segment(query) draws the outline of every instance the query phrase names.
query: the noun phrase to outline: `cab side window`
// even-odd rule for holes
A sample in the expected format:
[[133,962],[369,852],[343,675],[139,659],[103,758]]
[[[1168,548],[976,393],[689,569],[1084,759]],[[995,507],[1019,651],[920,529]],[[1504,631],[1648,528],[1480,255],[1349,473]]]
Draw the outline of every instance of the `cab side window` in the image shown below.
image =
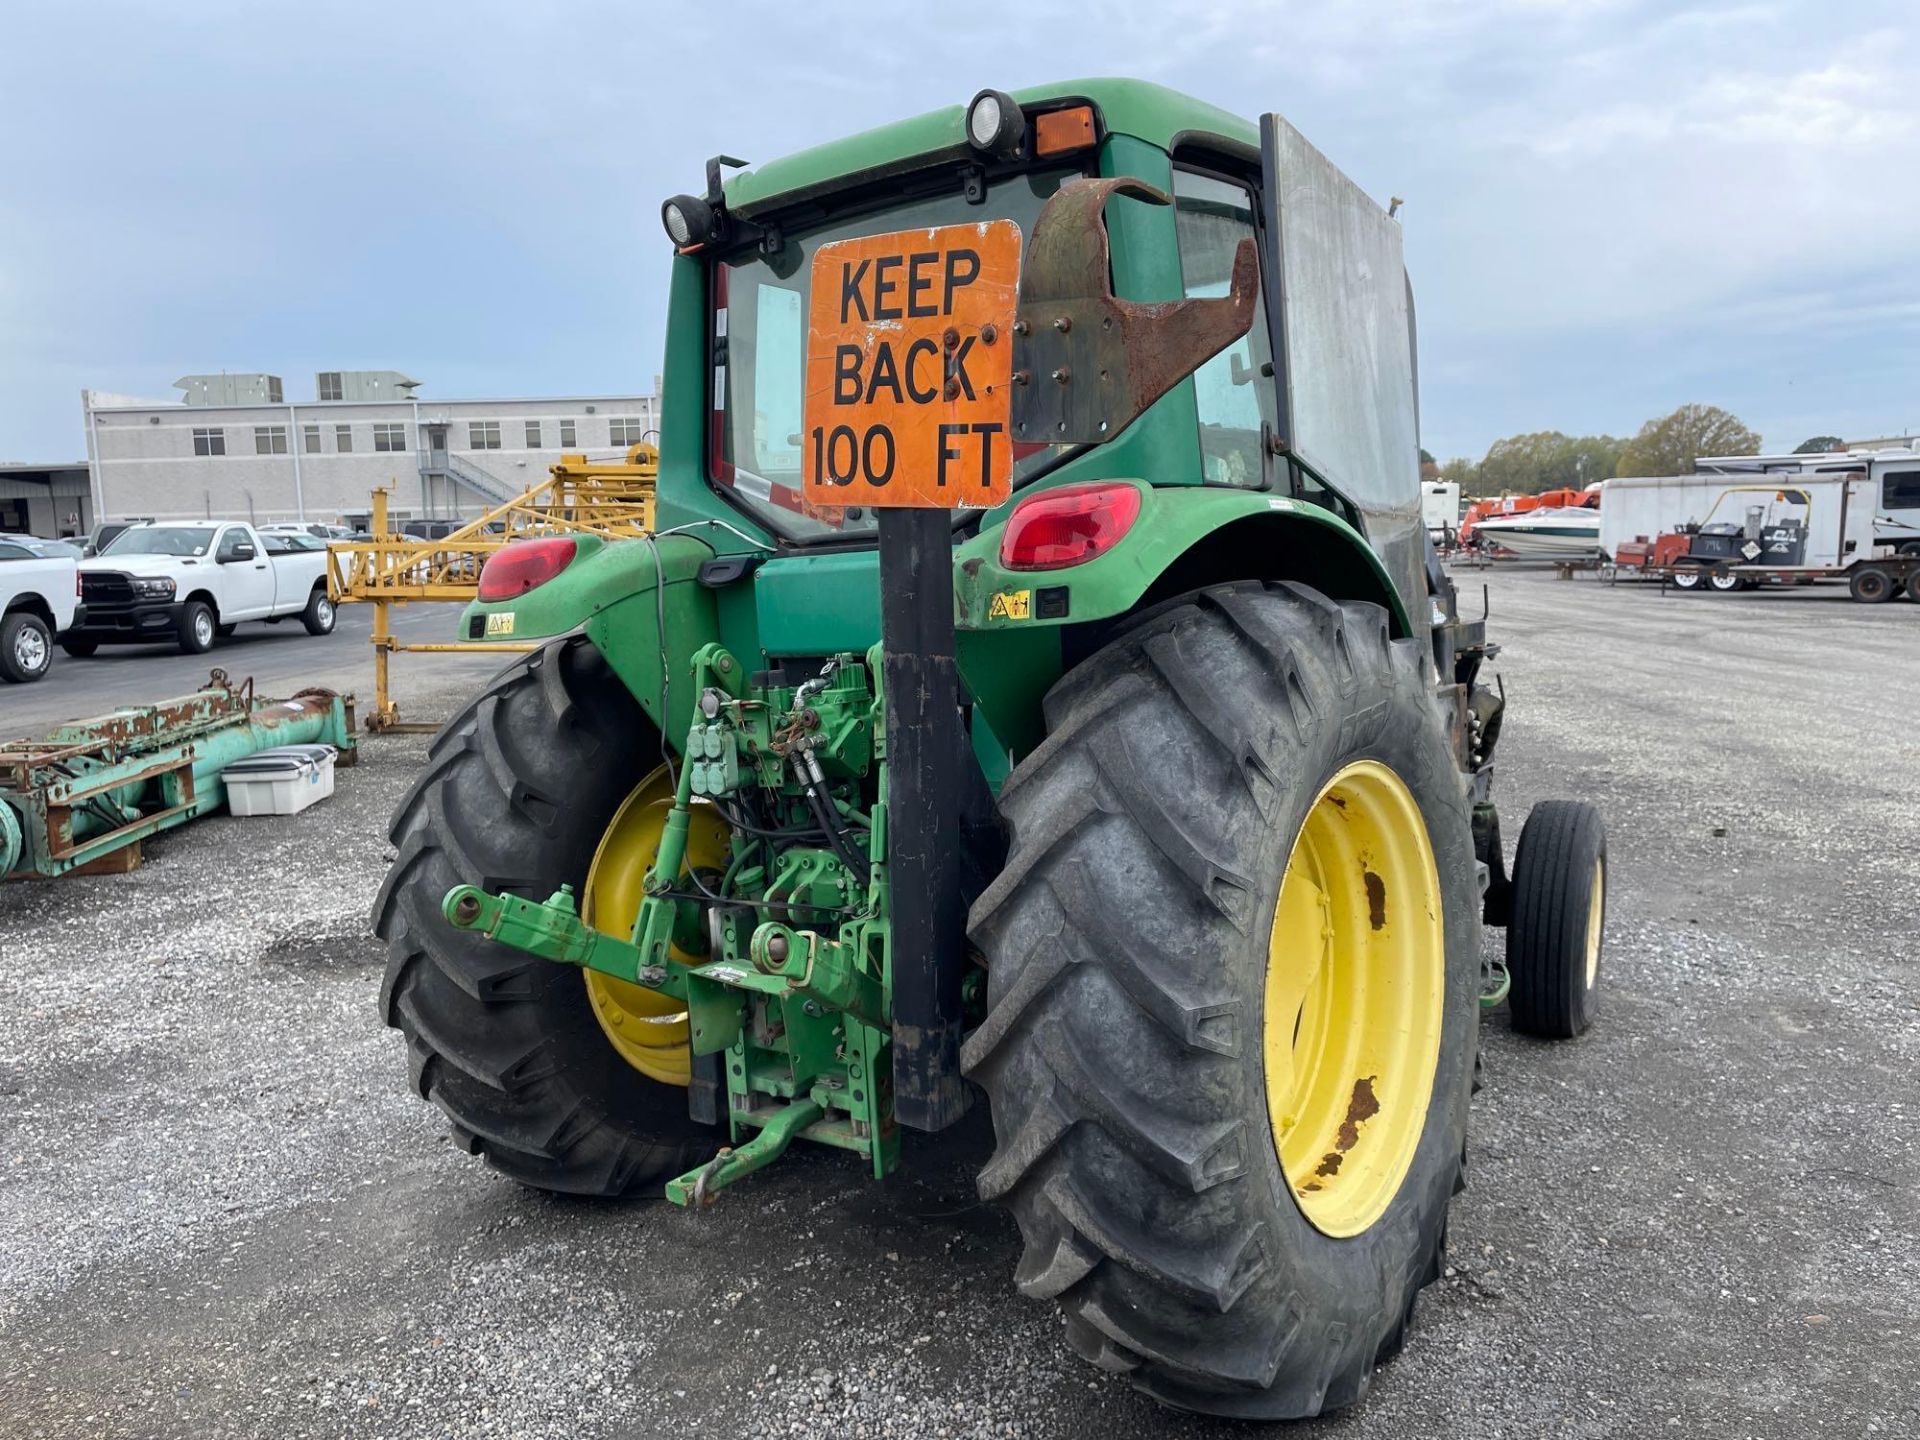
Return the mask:
[[216,556],[216,561],[228,561],[238,558],[243,549],[247,548],[250,543],[246,532],[238,529],[229,529],[222,534]]
[[[1268,332],[1256,300],[1256,318],[1248,333],[1201,366],[1193,376],[1204,478],[1211,484],[1257,487],[1263,480],[1262,429],[1272,418],[1273,380],[1261,372],[1271,359]],[[1190,170],[1176,170],[1174,177],[1175,217],[1185,297],[1212,298],[1227,295],[1237,248],[1242,239],[1256,239],[1253,196],[1246,185]]]

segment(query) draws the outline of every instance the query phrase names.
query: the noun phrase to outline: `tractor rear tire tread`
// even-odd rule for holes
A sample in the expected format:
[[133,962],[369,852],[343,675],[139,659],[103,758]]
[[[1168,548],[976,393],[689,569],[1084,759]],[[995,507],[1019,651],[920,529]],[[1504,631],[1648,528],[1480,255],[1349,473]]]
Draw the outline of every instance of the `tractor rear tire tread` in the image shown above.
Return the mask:
[[[964,1069],[990,1093],[997,1145],[978,1188],[1012,1208],[1025,1244],[1015,1283],[1024,1295],[1061,1304],[1069,1345],[1093,1363],[1176,1408],[1263,1420],[1309,1416],[1358,1400],[1375,1363],[1397,1348],[1418,1289],[1441,1271],[1446,1211],[1458,1178],[1477,1025],[1478,933],[1468,813],[1418,641],[1392,639],[1384,611],[1293,586],[1250,584],[1209,590],[1156,609],[1063,679],[1045,701],[1050,735],[1011,775],[1000,799],[1014,838],[1008,866],[972,908],[969,930],[989,965],[989,1012],[963,1046]],[[1447,898],[1449,1011],[1429,1122],[1410,1176],[1385,1216],[1361,1238],[1332,1242],[1307,1225],[1281,1176],[1257,1075],[1262,1041],[1257,1002],[1246,989],[1249,952],[1264,962],[1272,896],[1251,875],[1278,873],[1269,851],[1340,755],[1384,753],[1423,803]]]
[[685,1091],[649,1080],[622,1062],[600,1031],[578,972],[452,928],[439,909],[447,890],[462,883],[543,900],[562,884],[580,886],[611,813],[651,766],[650,726],[591,644],[577,637],[550,644],[504,668],[434,739],[425,768],[402,799],[390,832],[397,854],[375,903],[374,927],[390,951],[380,1002],[385,1020],[407,1036],[411,1084],[446,1114],[456,1143],[520,1183],[548,1191],[611,1197],[645,1194],[713,1153],[717,1133],[687,1118]]

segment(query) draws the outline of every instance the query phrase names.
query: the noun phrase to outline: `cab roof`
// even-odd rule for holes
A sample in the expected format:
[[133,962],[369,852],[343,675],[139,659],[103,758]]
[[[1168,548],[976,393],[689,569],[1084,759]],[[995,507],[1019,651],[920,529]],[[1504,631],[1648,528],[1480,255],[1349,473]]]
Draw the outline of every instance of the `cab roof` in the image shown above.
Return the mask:
[[[964,127],[966,99],[953,105],[801,151],[731,176],[724,187],[728,209],[744,216],[879,175],[969,153]],[[1096,106],[1104,132],[1125,134],[1168,151],[1181,142],[1212,142],[1217,148],[1248,149],[1258,146],[1258,126],[1216,107],[1160,85],[1132,79],[1100,78],[1049,84],[1010,92],[1022,106],[1084,99]]]

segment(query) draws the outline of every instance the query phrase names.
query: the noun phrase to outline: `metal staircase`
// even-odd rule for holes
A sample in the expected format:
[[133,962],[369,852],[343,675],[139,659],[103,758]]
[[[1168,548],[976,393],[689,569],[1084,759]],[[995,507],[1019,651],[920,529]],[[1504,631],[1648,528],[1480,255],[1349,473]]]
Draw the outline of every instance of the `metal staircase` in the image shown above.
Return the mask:
[[446,478],[481,497],[490,506],[503,505],[515,500],[520,494],[522,488],[499,478],[450,450],[422,450],[421,455],[421,475],[426,479]]

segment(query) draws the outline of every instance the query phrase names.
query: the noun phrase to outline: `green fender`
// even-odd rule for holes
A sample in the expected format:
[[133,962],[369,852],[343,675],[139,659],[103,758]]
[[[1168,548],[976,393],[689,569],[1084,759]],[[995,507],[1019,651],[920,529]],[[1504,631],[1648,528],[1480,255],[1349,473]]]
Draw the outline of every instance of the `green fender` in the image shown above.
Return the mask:
[[583,630],[653,721],[676,745],[688,733],[693,711],[691,657],[698,649],[721,638],[713,592],[696,581],[701,564],[715,556],[712,548],[688,536],[609,542],[593,534],[577,535],[577,556],[559,576],[515,598],[492,602],[474,601],[463,611],[457,632],[463,641],[539,640]]
[[1136,479],[1142,510],[1125,537],[1108,552],[1082,565],[1045,572],[1008,570],[999,560],[1004,523],[984,530],[956,551],[957,663],[978,711],[993,733],[983,741],[976,724],[976,751],[995,784],[1015,757],[1030,751],[1045,737],[1040,700],[1066,667],[1062,641],[1069,628],[1124,615],[1142,605],[1211,584],[1250,579],[1298,579],[1335,598],[1373,601],[1388,610],[1395,635],[1414,634],[1407,610],[1377,555],[1359,532],[1334,512],[1306,502],[1255,492],[1187,486],[1154,487]]

